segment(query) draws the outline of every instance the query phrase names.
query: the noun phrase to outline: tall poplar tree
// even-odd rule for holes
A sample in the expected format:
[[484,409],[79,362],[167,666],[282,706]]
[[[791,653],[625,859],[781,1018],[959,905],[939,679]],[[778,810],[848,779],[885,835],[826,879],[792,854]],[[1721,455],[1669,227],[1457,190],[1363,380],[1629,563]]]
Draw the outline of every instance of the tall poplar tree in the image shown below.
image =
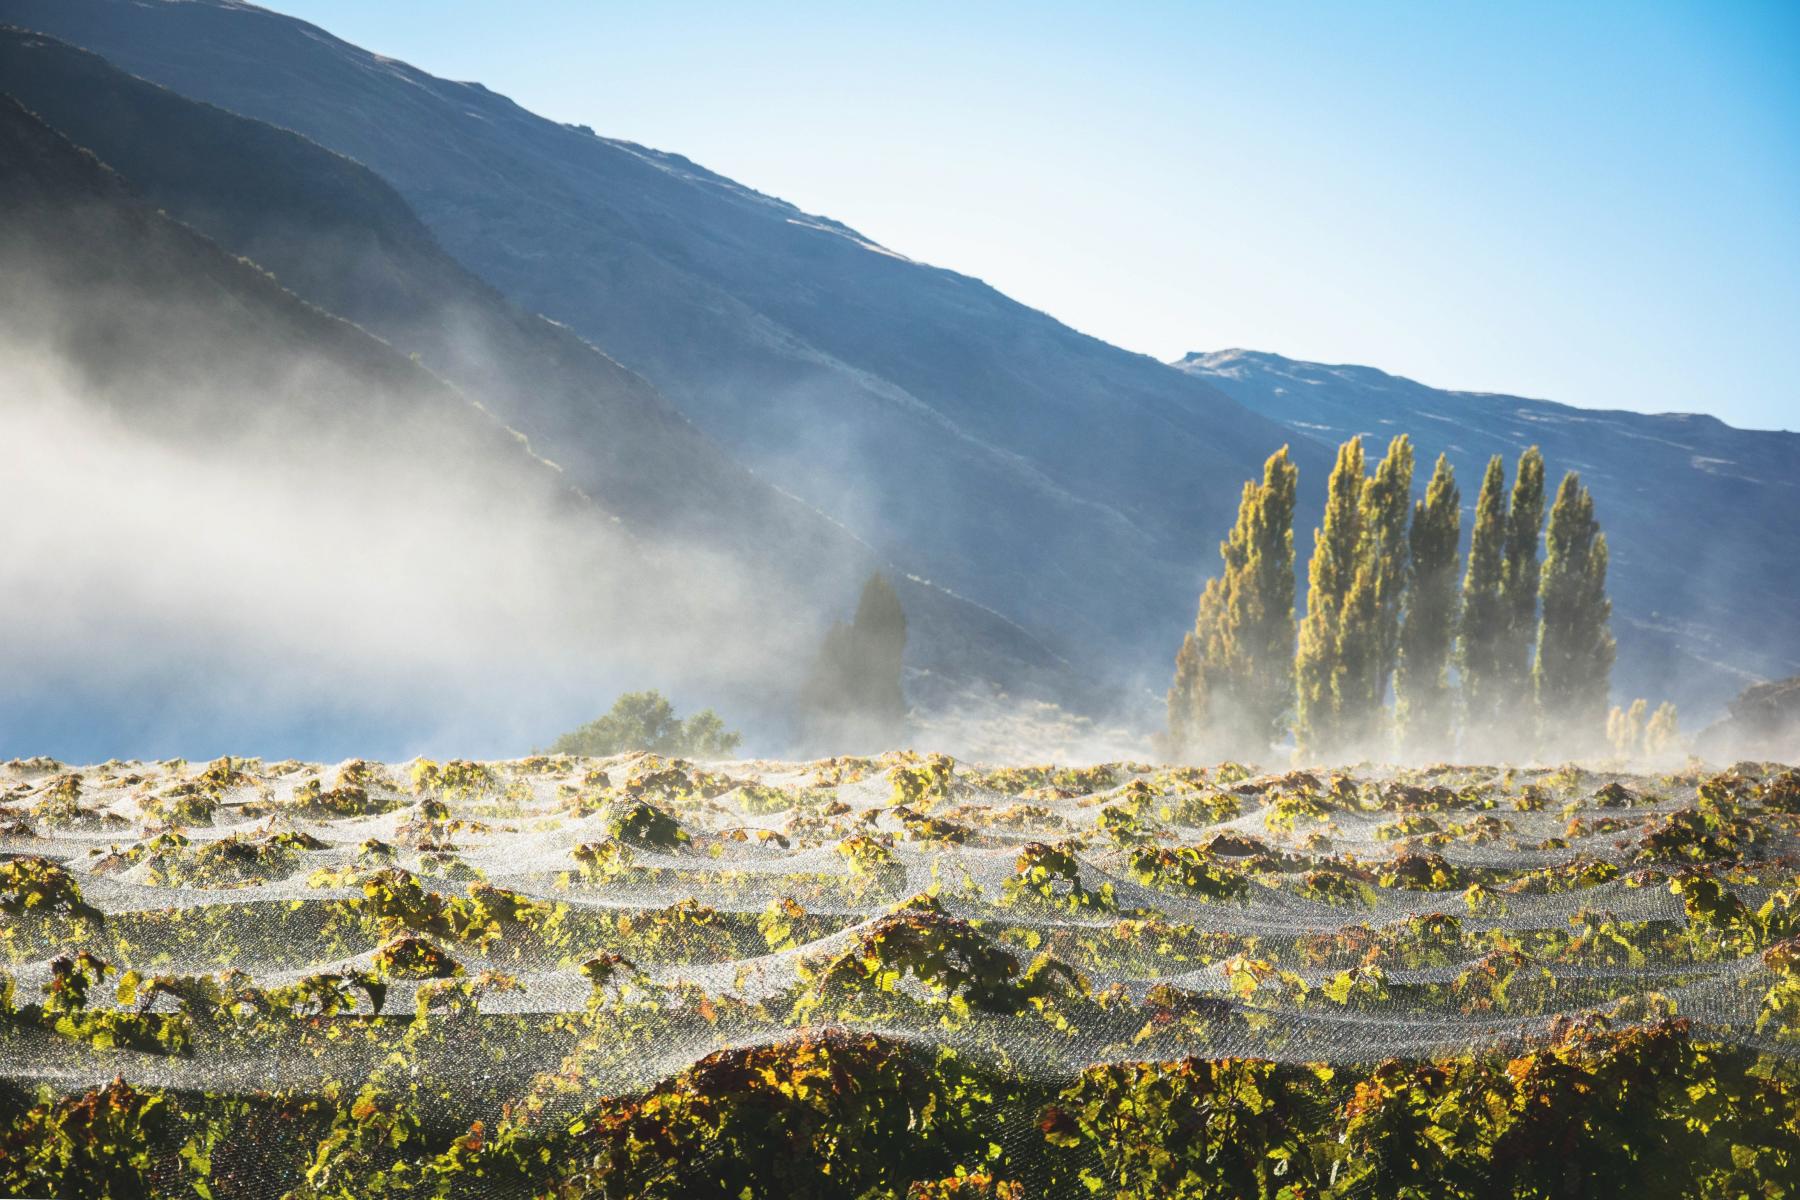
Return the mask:
[[1508,755],[1529,751],[1537,732],[1538,718],[1532,672],[1533,650],[1538,635],[1538,607],[1541,578],[1539,551],[1544,519],[1545,473],[1541,451],[1534,445],[1520,454],[1506,524],[1503,572],[1500,586],[1501,626],[1497,662],[1499,711],[1494,731],[1498,736],[1498,749]]
[[1356,656],[1368,659],[1368,667],[1352,695],[1346,697],[1349,720],[1359,738],[1371,737],[1379,724],[1397,661],[1402,604],[1407,584],[1408,526],[1415,455],[1409,436],[1402,434],[1392,439],[1385,455],[1364,485],[1361,501],[1362,544],[1360,555],[1369,572],[1373,606],[1366,625],[1355,626],[1357,639],[1367,639],[1369,645]]
[[1285,446],[1266,461],[1261,482],[1245,482],[1236,524],[1220,548],[1223,573],[1208,581],[1200,599],[1196,622],[1177,655],[1175,679],[1167,700],[1170,748],[1178,757],[1260,759],[1280,733],[1293,701],[1295,580],[1292,528],[1298,473]]
[[1375,698],[1381,673],[1379,634],[1379,587],[1377,567],[1367,554],[1359,555],[1350,591],[1345,595],[1338,623],[1339,634],[1333,680],[1337,730],[1327,745],[1338,756],[1368,754],[1374,747],[1383,712]]
[[1395,686],[1399,749],[1405,757],[1417,759],[1438,757],[1450,753],[1454,731],[1448,673],[1459,608],[1457,569],[1460,532],[1460,494],[1449,459],[1439,454],[1423,498],[1414,503],[1408,540],[1408,586],[1400,635]]
[[1541,580],[1542,614],[1537,637],[1537,660],[1533,678],[1536,700],[1544,718],[1545,734],[1558,752],[1582,753],[1603,736],[1616,646],[1609,625],[1611,607],[1606,591],[1608,548],[1595,516],[1592,497],[1573,470],[1562,477],[1550,516]]
[[1500,588],[1504,574],[1506,501],[1504,465],[1500,455],[1494,455],[1488,462],[1478,497],[1463,588],[1458,661],[1464,702],[1466,751],[1477,751],[1500,710],[1501,676],[1499,660],[1504,622]]
[[1298,470],[1285,445],[1265,463],[1250,541],[1254,550],[1243,575],[1248,586],[1235,592],[1233,626],[1243,632],[1240,640],[1244,650],[1236,672],[1243,681],[1242,702],[1249,736],[1246,749],[1259,754],[1284,734],[1294,702],[1295,597],[1296,593],[1293,525],[1297,494]]
[[1644,746],[1646,754],[1654,759],[1679,751],[1680,735],[1677,709],[1673,702],[1663,701],[1652,714],[1644,733]]
[[[1309,564],[1309,582],[1306,613],[1299,629],[1296,663],[1297,706],[1296,739],[1300,753],[1316,758],[1337,753],[1344,747],[1342,635],[1346,604],[1357,585],[1362,545],[1361,505],[1365,459],[1360,435],[1342,444],[1329,482],[1323,525],[1314,531],[1314,548]],[[1373,581],[1365,579],[1362,588],[1369,609],[1373,608]]]

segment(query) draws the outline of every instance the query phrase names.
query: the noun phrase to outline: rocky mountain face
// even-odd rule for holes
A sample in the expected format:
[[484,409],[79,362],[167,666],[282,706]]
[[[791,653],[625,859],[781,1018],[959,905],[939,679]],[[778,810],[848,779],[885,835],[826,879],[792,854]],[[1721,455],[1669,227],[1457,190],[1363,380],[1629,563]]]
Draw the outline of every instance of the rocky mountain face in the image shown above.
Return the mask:
[[1592,490],[1611,553],[1610,586],[1620,650],[1614,690],[1623,697],[1674,698],[1690,715],[1705,718],[1754,680],[1791,675],[1800,669],[1800,624],[1792,598],[1794,564],[1800,560],[1800,434],[1736,429],[1710,416],[1591,410],[1514,396],[1437,389],[1368,367],[1309,363],[1251,350],[1191,353],[1174,365],[1299,434],[1334,442],[1364,432],[1377,453],[1391,435],[1406,432],[1417,442],[1422,473],[1440,451],[1453,461],[1463,493],[1465,542],[1482,470],[1492,453],[1506,456],[1509,476],[1520,449],[1541,445],[1553,485],[1563,469],[1577,470]]
[[[822,626],[882,561],[874,550],[837,523],[746,469],[685,418],[656,388],[564,327],[516,307],[446,254],[399,194],[365,167],[294,133],[199,102],[127,74],[94,54],[16,27],[0,31],[0,79],[21,102],[114,169],[145,200],[267,271],[296,296],[362,327],[431,370],[553,459],[565,480],[625,523],[634,535],[725,554],[766,592],[805,606]],[[917,631],[910,661],[926,693],[990,684],[1053,696],[1071,690],[1063,664],[1038,641],[996,614],[922,582],[900,579]]]
[[[369,167],[399,191],[447,252],[520,307],[563,323],[660,388],[683,412],[765,478],[842,521],[888,557],[1025,626],[1057,636],[1061,651],[1088,664],[1148,672],[1159,687],[1245,473],[1291,435],[1200,382],[1074,331],[970,278],[911,261],[844,226],[751,190],[680,157],[546,121],[476,84],[449,82],[349,45],[312,26],[240,3],[2,0],[0,18],[84,45],[129,71],[185,94],[299,133]],[[1310,441],[1298,452],[1321,479],[1329,460]],[[550,457],[579,454],[550,443]]]
[[[343,721],[375,743],[395,745],[405,721],[386,711],[397,676],[459,649],[467,661],[493,667],[480,646],[457,645],[472,605],[432,599],[490,573],[513,573],[532,590],[549,580],[526,572],[542,555],[504,552],[481,526],[482,515],[552,532],[565,586],[593,562],[649,564],[619,535],[615,521],[501,422],[390,345],[288,293],[265,273],[141,201],[123,179],[8,97],[0,98],[0,443],[20,448],[0,482],[0,506],[13,515],[1,533],[0,654],[8,664],[0,715],[8,743],[103,758],[116,751],[179,754],[214,738],[268,745],[277,726],[292,745],[310,745],[308,723]],[[389,611],[367,624],[392,635],[385,651],[343,637],[339,613]],[[336,684],[286,688],[284,677],[332,678]],[[386,518],[403,509],[421,514],[398,530]],[[420,633],[417,655],[398,644]]]

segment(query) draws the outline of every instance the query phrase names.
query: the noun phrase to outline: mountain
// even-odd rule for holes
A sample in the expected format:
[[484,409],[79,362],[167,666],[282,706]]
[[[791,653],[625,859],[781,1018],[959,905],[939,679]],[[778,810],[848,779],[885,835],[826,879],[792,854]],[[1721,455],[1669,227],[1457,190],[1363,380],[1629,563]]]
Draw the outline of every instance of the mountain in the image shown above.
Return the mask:
[[[356,437],[370,437],[390,419],[415,420],[439,433],[438,445],[469,451],[509,487],[557,497],[557,504],[605,518],[552,465],[534,456],[522,438],[425,369],[355,326],[301,301],[255,267],[140,201],[123,179],[8,96],[0,98],[0,254],[10,285],[0,293],[0,330],[18,349],[37,348],[76,375],[76,387],[103,400],[120,420],[173,438],[223,422],[230,430],[274,439],[326,419]],[[278,391],[285,404],[256,408],[247,398]],[[304,374],[302,388],[274,382]]]
[[[148,203],[128,181],[8,96],[0,95],[0,445],[22,448],[0,477],[0,662],[0,753],[46,752],[77,759],[358,751],[396,759],[470,743],[511,754],[586,716],[617,691],[648,682],[716,702],[765,745],[780,744],[783,677],[803,672],[826,600],[750,554],[647,534],[594,500],[520,433],[409,355],[287,290],[269,273]],[[992,662],[1008,645],[1004,621],[917,584],[914,595],[941,597],[939,654],[968,663]]]
[[[827,517],[745,469],[683,416],[657,389],[560,325],[520,310],[446,254],[399,194],[367,168],[293,133],[193,100],[125,73],[90,52],[17,28],[0,30],[0,75],[6,89],[74,142],[93,151],[151,203],[275,275],[294,294],[366,329],[425,365],[551,456],[566,478],[641,535],[728,554],[742,571],[763,577],[769,593],[784,592],[823,622],[883,560],[872,549]],[[1070,691],[1062,663],[1039,642],[997,614],[899,574],[915,633],[909,658],[922,699],[978,683],[1055,696]]]
[[[676,156],[542,119],[477,84],[449,82],[354,47],[311,25],[230,0],[0,0],[0,19],[84,45],[129,71],[184,94],[299,133],[374,170],[407,201],[447,252],[523,309],[560,321],[645,378],[760,475],[842,521],[887,556],[1028,628],[1055,636],[1058,648],[1090,670],[1145,673],[1159,689],[1244,476],[1291,435],[1201,382],[1072,330],[971,278],[909,260],[836,221],[803,212]],[[1330,460],[1310,441],[1295,448],[1304,472],[1322,479]],[[575,432],[544,445],[557,461],[577,455]]]
[[701,434],[655,389],[563,328],[515,308],[447,255],[398,194],[366,168],[294,134],[202,104],[126,74],[97,56],[40,35],[0,29],[0,78],[9,94],[120,174],[145,200],[272,273],[293,293],[374,333],[423,363],[540,444],[555,443],[569,478],[617,514],[646,529],[672,533],[761,530],[768,541],[807,536],[845,558],[853,552],[848,538],[744,470]]
[[[1437,391],[1362,368],[1325,368],[1236,352],[1165,365],[1088,338],[966,276],[914,262],[832,219],[808,214],[674,155],[543,120],[477,84],[449,82],[350,45],[311,25],[232,0],[0,0],[0,18],[81,44],[147,80],[257,123],[259,146],[272,126],[293,132],[273,159],[324,146],[332,154],[284,177],[283,193],[314,176],[343,179],[334,203],[357,197],[361,225],[390,231],[312,273],[309,251],[285,254],[243,179],[167,178],[160,155],[137,165],[160,202],[445,374],[530,436],[537,450],[651,529],[706,530],[728,543],[739,503],[799,547],[833,545],[804,514],[827,513],[878,561],[935,583],[908,582],[907,611],[933,657],[914,679],[1076,680],[1061,696],[1123,682],[1159,691],[1245,479],[1274,447],[1290,441],[1302,471],[1300,554],[1319,512],[1332,443],[1350,432],[1411,432],[1426,455],[1449,448],[1471,499],[1483,458],[1542,443],[1553,470],[1576,466],[1593,485],[1613,547],[1621,694],[1672,698],[1700,718],[1756,679],[1793,674],[1800,647],[1783,576],[1797,539],[1793,435],[1734,430],[1708,418],[1587,412],[1545,402]],[[653,428],[675,410],[692,417],[697,433],[796,502],[779,504],[706,468],[707,490],[684,511],[676,436],[642,459],[617,429]],[[490,313],[490,344],[530,343],[516,354],[479,355],[490,377],[458,359],[458,332],[406,314],[454,277],[459,295],[489,288],[457,309]],[[88,112],[87,136],[99,142],[149,101],[139,96]],[[542,327],[556,330],[581,370],[549,372]],[[662,397],[603,413],[590,398],[637,389]],[[206,211],[212,193],[240,196],[227,220]],[[366,262],[379,283],[332,288]],[[754,558],[765,544],[756,533],[735,538]],[[112,154],[127,161],[134,146],[114,133]],[[88,102],[65,96],[72,123]]]
[[1506,456],[1509,478],[1518,452],[1533,443],[1542,447],[1553,486],[1563,469],[1576,469],[1593,492],[1611,552],[1610,585],[1620,651],[1614,691],[1625,697],[1674,698],[1691,717],[1717,711],[1749,682],[1800,673],[1800,625],[1793,602],[1794,564],[1800,560],[1800,434],[1736,429],[1710,416],[1593,410],[1514,396],[1437,389],[1369,367],[1302,362],[1267,353],[1235,349],[1188,355],[1174,365],[1299,434],[1334,441],[1365,432],[1377,451],[1394,432],[1413,436],[1424,472],[1439,452],[1447,453],[1456,468],[1466,510],[1471,510],[1486,459],[1496,453]]
[[[406,735],[394,699],[427,700],[448,675],[468,687],[471,672],[502,693],[503,659],[523,645],[516,631],[545,616],[533,593],[572,585],[598,563],[653,565],[624,539],[614,521],[510,429],[418,364],[362,330],[291,295],[265,273],[140,201],[121,178],[6,96],[0,96],[0,416],[0,443],[15,448],[0,486],[0,654],[9,665],[0,689],[0,729],[13,754],[30,745],[69,755],[172,754],[233,743],[305,747],[325,724],[356,730],[371,744],[395,747]],[[378,635],[361,644],[345,633],[355,623]],[[520,535],[510,548],[497,535],[496,523]]]

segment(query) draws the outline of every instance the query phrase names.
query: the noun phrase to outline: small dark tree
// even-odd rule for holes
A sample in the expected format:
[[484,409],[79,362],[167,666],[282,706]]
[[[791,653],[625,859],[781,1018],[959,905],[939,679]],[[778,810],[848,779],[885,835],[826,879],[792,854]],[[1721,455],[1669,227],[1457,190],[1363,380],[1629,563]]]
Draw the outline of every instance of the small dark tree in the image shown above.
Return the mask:
[[828,630],[801,697],[802,738],[812,747],[835,750],[886,748],[904,733],[907,706],[902,686],[902,665],[907,634],[906,619],[898,593],[884,575],[877,571],[865,582],[852,623],[836,623]]
[[1292,526],[1298,474],[1285,446],[1265,463],[1262,483],[1247,481],[1243,487],[1237,523],[1220,547],[1223,572],[1207,582],[1200,600],[1194,629],[1187,634],[1177,657],[1175,679],[1168,697],[1169,750],[1172,756],[1200,762],[1222,757],[1261,760],[1280,733],[1293,703],[1295,577]]

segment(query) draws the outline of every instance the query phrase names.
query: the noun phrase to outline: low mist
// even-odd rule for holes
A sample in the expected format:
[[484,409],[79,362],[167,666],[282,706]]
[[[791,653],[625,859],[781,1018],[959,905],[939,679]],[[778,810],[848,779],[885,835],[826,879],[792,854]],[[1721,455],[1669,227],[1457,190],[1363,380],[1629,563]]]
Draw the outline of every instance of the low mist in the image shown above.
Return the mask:
[[0,482],[0,661],[0,752],[84,759],[237,753],[305,757],[520,754],[602,710],[621,689],[653,685],[707,704],[709,687],[737,691],[754,679],[781,679],[800,634],[769,598],[757,609],[733,564],[699,550],[644,546],[556,484],[554,471],[441,432],[441,414],[365,401],[345,424],[215,420],[221,412],[281,412],[305,381],[305,367],[248,395],[182,395],[178,420],[149,419],[147,409],[172,401],[120,383],[98,398],[67,365],[17,343],[0,345],[0,444],[16,448]]

